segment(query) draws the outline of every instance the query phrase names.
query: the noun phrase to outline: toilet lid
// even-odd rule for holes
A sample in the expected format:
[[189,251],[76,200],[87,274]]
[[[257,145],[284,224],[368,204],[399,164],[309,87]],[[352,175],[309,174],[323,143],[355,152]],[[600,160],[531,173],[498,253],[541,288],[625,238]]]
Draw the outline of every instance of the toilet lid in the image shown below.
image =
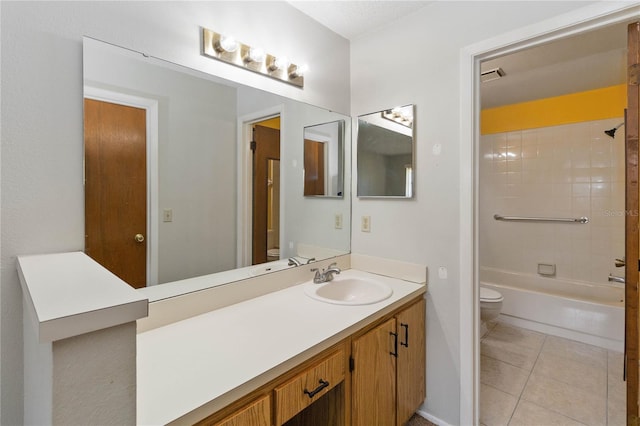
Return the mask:
[[503,297],[498,291],[491,289],[483,287],[480,287],[480,299],[486,301],[499,301],[503,300]]
[[279,257],[279,253],[280,254],[279,248],[274,248],[267,250],[267,256]]

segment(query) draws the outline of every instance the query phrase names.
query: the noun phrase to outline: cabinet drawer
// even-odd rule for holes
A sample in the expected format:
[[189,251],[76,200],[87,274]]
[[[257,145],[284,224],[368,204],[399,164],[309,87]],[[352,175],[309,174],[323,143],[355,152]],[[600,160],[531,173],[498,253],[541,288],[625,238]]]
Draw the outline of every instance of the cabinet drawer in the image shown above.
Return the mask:
[[276,425],[280,425],[288,420],[314,402],[344,380],[345,376],[345,355],[343,350],[339,350],[293,378],[287,382],[279,386],[274,389],[275,399]]
[[215,424],[215,426],[270,426],[271,422],[271,399],[269,395],[266,395],[249,404],[235,413],[221,421]]

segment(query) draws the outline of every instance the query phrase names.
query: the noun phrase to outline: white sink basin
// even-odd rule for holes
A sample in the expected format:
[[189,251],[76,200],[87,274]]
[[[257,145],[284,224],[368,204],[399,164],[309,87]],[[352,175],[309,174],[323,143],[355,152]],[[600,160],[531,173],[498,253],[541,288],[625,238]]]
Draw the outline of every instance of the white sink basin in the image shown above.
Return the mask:
[[328,303],[344,305],[363,305],[375,303],[386,299],[392,295],[393,291],[389,286],[381,282],[375,280],[347,277],[343,278],[339,277],[335,277],[333,281],[321,284],[308,284],[305,288],[305,293],[310,297],[317,300]]

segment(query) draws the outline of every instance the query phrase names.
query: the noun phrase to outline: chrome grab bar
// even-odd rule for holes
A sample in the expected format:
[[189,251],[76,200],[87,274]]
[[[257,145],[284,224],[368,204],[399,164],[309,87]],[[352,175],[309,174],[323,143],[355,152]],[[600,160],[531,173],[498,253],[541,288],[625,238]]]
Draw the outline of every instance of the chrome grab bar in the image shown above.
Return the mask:
[[589,223],[589,218],[584,216],[579,218],[555,218],[533,217],[507,216],[502,216],[494,213],[494,219],[498,221],[515,221],[538,222],[558,222],[579,223],[584,224]]
[[625,277],[623,277],[615,276],[610,273],[608,277],[608,281],[611,282],[621,283],[624,284],[625,282]]

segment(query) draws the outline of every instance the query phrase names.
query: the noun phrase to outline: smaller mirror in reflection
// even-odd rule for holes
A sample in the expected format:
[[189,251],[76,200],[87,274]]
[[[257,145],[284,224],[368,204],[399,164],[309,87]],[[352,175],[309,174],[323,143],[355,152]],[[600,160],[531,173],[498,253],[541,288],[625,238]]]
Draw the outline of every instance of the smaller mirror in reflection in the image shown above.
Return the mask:
[[344,183],[344,120],[304,127],[304,196],[313,197],[343,197]]
[[413,127],[414,105],[404,106],[360,116],[358,118],[357,151],[357,197],[385,197],[408,198],[413,197],[414,168]]

